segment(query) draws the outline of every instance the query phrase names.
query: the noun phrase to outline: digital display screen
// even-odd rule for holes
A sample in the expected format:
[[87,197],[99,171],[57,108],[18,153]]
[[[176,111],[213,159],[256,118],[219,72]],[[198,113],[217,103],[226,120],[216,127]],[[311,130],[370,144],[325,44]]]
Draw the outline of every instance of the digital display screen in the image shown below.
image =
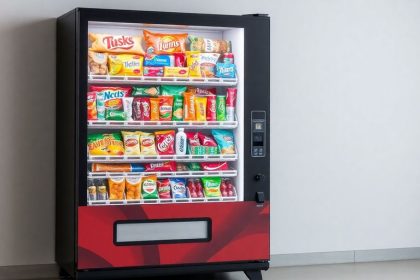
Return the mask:
[[264,146],[264,134],[262,133],[254,133],[253,136],[253,146]]

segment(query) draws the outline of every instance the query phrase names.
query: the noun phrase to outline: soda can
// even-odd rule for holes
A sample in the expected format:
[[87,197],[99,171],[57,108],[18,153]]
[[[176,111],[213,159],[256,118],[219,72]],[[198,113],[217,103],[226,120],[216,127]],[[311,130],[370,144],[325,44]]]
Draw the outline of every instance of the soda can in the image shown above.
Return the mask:
[[225,121],[226,119],[226,96],[221,95],[217,95],[216,100],[216,107],[217,105],[216,112],[216,117],[217,121]]
[[96,200],[96,186],[92,185],[88,187],[88,200],[92,201]]

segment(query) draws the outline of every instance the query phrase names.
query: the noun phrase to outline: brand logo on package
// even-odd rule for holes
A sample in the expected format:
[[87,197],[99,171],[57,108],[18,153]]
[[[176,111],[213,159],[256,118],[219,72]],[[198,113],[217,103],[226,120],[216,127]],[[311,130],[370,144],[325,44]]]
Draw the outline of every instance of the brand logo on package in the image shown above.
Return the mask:
[[128,50],[132,48],[134,46],[134,42],[132,37],[130,36],[107,36],[103,38],[103,42],[107,47],[109,50],[120,49],[124,49]]

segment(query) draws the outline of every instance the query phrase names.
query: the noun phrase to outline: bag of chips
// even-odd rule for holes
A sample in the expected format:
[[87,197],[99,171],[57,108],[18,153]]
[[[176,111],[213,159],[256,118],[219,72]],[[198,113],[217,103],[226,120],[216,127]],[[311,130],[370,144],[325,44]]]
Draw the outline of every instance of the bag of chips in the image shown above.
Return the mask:
[[173,97],[174,96],[160,96],[159,99],[159,120],[162,121],[171,121],[172,117]]
[[150,121],[151,117],[150,98],[146,97],[135,97],[133,101],[132,110],[133,108],[133,119],[137,121]]
[[125,178],[123,177],[117,177],[113,178],[108,178],[109,194],[109,199],[112,200],[123,200],[124,198],[125,182]]
[[195,52],[190,51],[186,52],[186,57],[187,65],[189,69],[189,76],[192,77],[201,77],[200,62],[200,54],[199,52]]
[[120,133],[113,133],[109,134],[88,134],[88,147],[89,155],[124,155],[124,148],[122,139]]
[[171,197],[171,187],[169,179],[162,179],[164,180],[159,180],[157,181],[157,185],[159,197],[161,199],[170,199]]
[[143,72],[143,56],[128,54],[110,54],[108,57],[109,73],[110,75],[123,76],[141,76]]
[[200,65],[201,76],[204,77],[215,77],[215,70],[216,64],[220,56],[220,54],[216,53],[200,53],[199,59]]
[[141,177],[127,177],[126,180],[126,199],[128,200],[137,199],[141,199]]
[[170,66],[174,66],[174,64],[173,57],[172,57],[169,55],[159,55],[148,53],[146,53],[144,59],[144,66],[155,66],[159,67]]
[[146,53],[164,54],[181,53],[185,52],[186,48],[186,42],[188,34],[185,33],[181,34],[154,33],[144,29],[143,33],[146,44]]
[[133,106],[133,97],[123,97],[123,109],[125,114],[126,120],[131,121],[133,120],[132,108]]
[[151,114],[150,119],[152,121],[159,121],[159,102],[160,102],[159,98],[150,98],[150,116]]
[[98,118],[97,114],[96,97],[96,92],[88,92],[87,95],[87,110],[88,120],[97,120]]
[[148,66],[144,66],[143,75],[149,77],[163,77],[164,73],[164,67]]
[[222,181],[220,177],[203,177],[205,178],[201,178],[203,185],[204,193],[206,197],[220,197],[221,195],[220,189],[221,181]]
[[155,131],[155,133],[157,145],[156,144],[158,154],[161,155],[171,155],[175,154],[175,131],[173,130],[168,130],[166,131]]
[[123,140],[124,140],[125,155],[140,155],[140,149],[139,138],[140,136],[138,132],[122,131]]
[[219,53],[227,53],[231,52],[231,41],[223,40],[218,40],[205,38],[192,35],[188,35],[188,39],[190,46],[190,50],[193,51],[205,52],[210,53],[214,52]]
[[195,108],[196,118],[195,116],[196,121],[206,121],[206,112],[207,102],[207,98],[203,96],[196,96],[195,99]]
[[205,147],[205,154],[218,154],[218,146],[214,139],[210,138],[212,137],[207,136],[200,132],[198,132],[198,137],[202,146]]
[[187,67],[175,67],[165,66],[164,69],[164,77],[188,77],[189,72],[189,68]]
[[183,100],[184,100],[183,96],[174,96],[173,108],[172,119],[174,121],[182,121],[183,119]]
[[195,95],[192,93],[187,91],[187,92],[184,93],[184,117],[184,121],[194,121],[195,119]]
[[220,153],[223,154],[235,154],[235,150],[234,137],[233,132],[229,130],[220,130],[214,129],[216,130],[212,130],[212,134],[218,145]]
[[235,64],[225,63],[217,63],[216,66],[216,77],[223,78],[235,78],[236,74],[236,68]]
[[171,178],[170,181],[171,188],[172,192],[173,198],[177,199],[182,198],[187,198],[187,194],[186,181],[184,178]]
[[186,86],[162,85],[161,87],[161,91],[163,96],[182,96],[184,92],[188,91]]
[[[125,117],[121,120],[125,120],[126,116],[121,113],[111,114],[110,111],[116,111],[124,112],[123,101],[123,97],[129,97],[131,93],[131,87],[119,87],[97,86],[90,86],[88,91],[96,91],[96,98],[98,118],[99,120],[103,120],[107,119],[105,115],[108,114],[108,119],[113,120],[120,119],[123,117]],[[108,113],[105,112],[109,111]]]
[[144,51],[142,47],[142,39],[140,36],[122,35],[99,34],[90,32],[88,35],[91,42],[91,46],[90,50],[98,52],[121,53],[125,53],[138,54],[143,55]]
[[142,155],[157,155],[155,144],[155,139],[154,135],[150,133],[146,133],[140,132],[140,142],[141,150],[140,148],[141,154]]
[[132,89],[132,96],[136,97],[139,96],[144,96],[157,97],[160,93],[160,87],[158,86],[134,86]]
[[88,62],[89,70],[90,74],[95,75],[106,75],[108,70],[107,65],[107,61],[108,55],[105,53],[100,53],[92,51],[88,51]]
[[149,175],[142,178],[142,184],[141,182],[142,188],[142,195],[143,199],[158,199],[157,182],[157,180],[156,175]]
[[173,161],[167,161],[165,162],[149,163],[145,163],[144,168],[145,166],[145,172],[173,172],[177,171],[176,167],[176,163]]

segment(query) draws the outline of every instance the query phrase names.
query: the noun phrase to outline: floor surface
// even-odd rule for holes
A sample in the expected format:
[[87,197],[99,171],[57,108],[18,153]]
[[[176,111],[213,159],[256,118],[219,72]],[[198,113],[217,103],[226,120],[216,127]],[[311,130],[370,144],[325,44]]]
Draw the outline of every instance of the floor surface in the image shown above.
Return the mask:
[[[420,260],[413,260],[411,261],[379,262],[373,263],[344,264],[334,265],[305,266],[295,267],[272,268],[268,271],[263,273],[263,280],[357,280],[411,280],[420,280]],[[190,280],[194,279],[207,280],[246,280],[244,273],[237,272],[212,275],[201,275],[187,276],[169,277],[147,278],[147,280],[157,279],[166,280]],[[33,279],[42,280],[56,280],[60,278],[27,278],[29,276],[19,277],[19,272],[8,271],[7,275],[0,275],[1,280]],[[146,280],[144,277],[142,280]]]

